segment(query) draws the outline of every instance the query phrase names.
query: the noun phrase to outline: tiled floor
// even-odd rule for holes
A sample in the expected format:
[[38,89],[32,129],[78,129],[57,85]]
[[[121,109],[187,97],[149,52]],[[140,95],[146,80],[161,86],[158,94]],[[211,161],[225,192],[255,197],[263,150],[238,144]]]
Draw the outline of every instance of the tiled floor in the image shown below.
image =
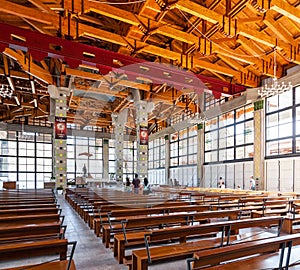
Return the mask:
[[[77,245],[74,257],[75,262],[77,270],[114,270],[129,269],[126,266],[118,264],[114,257],[113,258],[113,253],[110,249],[106,249],[101,243],[101,239],[96,237],[92,230],[89,229],[89,228],[69,205],[65,200],[60,197],[58,202],[63,210],[62,214],[65,215],[65,224],[67,227],[66,238],[71,241],[77,241]],[[150,266],[148,270],[159,270],[163,269],[168,270],[186,270],[186,260],[182,261]]]
[[82,219],[77,214],[61,196],[59,199],[59,203],[63,209],[62,214],[66,217],[64,222],[67,226],[66,237],[69,241],[77,241],[77,244],[74,256],[75,265],[77,270],[117,270],[128,269],[126,266],[117,264],[116,260],[114,259],[112,251],[104,247],[101,242],[101,239],[96,237],[93,231],[89,229],[88,225],[84,223]]
[[[70,241],[77,241],[76,250],[74,256],[75,265],[77,270],[124,270],[128,269],[126,266],[118,264],[113,256],[113,252],[109,249],[107,249],[101,244],[101,239],[96,237],[94,233],[87,225],[69,205],[64,199],[61,194],[59,197],[59,203],[62,209],[62,213],[65,217],[64,225],[67,225],[66,238]],[[186,260],[150,266],[148,270],[186,270],[187,268]],[[0,269],[4,269],[13,266],[38,263],[51,260],[51,257],[44,257],[42,258],[37,258],[29,261],[28,259],[11,262],[0,262]],[[296,249],[292,255],[291,262],[298,261],[299,259],[299,250]],[[295,266],[290,268],[299,270],[300,266]],[[246,233],[243,237],[247,237]]]

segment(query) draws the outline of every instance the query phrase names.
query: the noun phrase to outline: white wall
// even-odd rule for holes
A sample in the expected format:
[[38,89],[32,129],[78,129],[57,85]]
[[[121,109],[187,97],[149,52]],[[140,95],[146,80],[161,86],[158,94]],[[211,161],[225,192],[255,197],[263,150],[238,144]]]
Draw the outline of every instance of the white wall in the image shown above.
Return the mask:
[[249,189],[249,180],[251,175],[253,175],[253,162],[243,162],[226,164],[210,165],[204,165],[204,187],[209,187],[216,188],[217,186],[219,177],[225,178],[225,184],[226,188],[236,188],[239,184],[242,189]]

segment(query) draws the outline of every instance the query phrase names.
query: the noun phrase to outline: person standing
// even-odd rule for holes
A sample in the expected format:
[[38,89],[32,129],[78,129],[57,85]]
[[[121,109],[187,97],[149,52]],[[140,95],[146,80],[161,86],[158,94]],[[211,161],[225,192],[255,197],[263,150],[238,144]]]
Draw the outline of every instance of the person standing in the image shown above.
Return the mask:
[[251,190],[255,190],[256,188],[256,184],[254,179],[252,175],[250,178],[250,182],[249,189]]
[[218,186],[218,188],[221,188],[222,184],[225,183],[223,179],[221,178],[223,177],[219,177]]
[[85,162],[82,170],[83,170],[83,177],[87,177],[87,170]]
[[225,189],[225,182],[223,180],[220,187],[221,189]]
[[138,178],[138,174],[135,174],[135,177],[132,182],[134,191],[134,193],[138,194],[139,189],[140,185],[140,179]]
[[131,185],[129,177],[126,177],[125,190],[127,192],[131,192]]
[[143,189],[143,194],[145,195],[149,195],[147,194],[151,193],[150,185],[148,180],[145,176],[144,180]]

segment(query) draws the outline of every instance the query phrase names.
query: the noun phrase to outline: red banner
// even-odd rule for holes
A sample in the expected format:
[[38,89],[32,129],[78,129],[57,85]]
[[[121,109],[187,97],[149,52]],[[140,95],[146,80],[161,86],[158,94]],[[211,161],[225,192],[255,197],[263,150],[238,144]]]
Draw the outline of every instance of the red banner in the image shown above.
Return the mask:
[[148,128],[143,126],[140,126],[140,145],[148,145]]
[[67,139],[67,129],[66,125],[67,119],[66,117],[55,117],[55,139]]

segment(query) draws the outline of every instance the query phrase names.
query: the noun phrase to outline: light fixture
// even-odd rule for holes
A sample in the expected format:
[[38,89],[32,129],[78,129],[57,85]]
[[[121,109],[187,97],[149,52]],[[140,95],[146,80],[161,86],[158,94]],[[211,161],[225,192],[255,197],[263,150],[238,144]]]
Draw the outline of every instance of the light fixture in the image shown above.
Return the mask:
[[280,94],[286,91],[292,90],[292,85],[289,81],[287,85],[285,82],[279,83],[276,76],[276,70],[277,66],[276,59],[276,46],[274,49],[274,72],[273,83],[270,85],[267,84],[260,88],[260,89],[258,92],[261,98],[265,98]]
[[20,102],[18,98],[18,96],[14,96],[17,106],[20,106]]
[[33,101],[34,101],[34,107],[37,108],[38,107],[37,100],[35,97]]
[[6,97],[11,98],[14,91],[15,90],[11,89],[8,85],[1,84],[0,91],[0,96],[6,98]]
[[36,94],[35,83],[34,85],[34,80],[30,80],[31,88],[33,94]]

